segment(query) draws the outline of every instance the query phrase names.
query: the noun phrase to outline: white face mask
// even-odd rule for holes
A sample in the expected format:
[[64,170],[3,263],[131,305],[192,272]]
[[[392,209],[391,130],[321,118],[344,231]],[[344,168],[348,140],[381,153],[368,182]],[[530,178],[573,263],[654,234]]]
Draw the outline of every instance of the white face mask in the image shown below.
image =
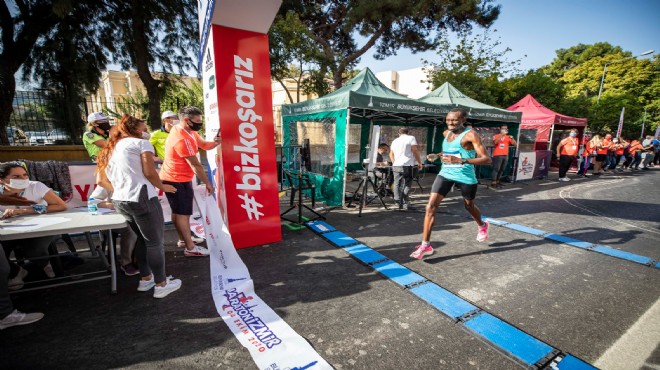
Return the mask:
[[173,126],[175,126],[179,124],[180,122],[180,120],[173,120],[171,124]]
[[570,135],[569,133],[570,137],[574,137],[578,135],[575,133],[570,133]]
[[508,132],[508,130],[506,129],[502,129],[501,132],[503,134],[507,134]]
[[27,188],[29,184],[29,179],[10,179],[9,182],[9,186],[14,189],[22,189],[20,190]]
[[146,140],[149,140],[151,136],[150,133],[146,132],[143,132],[142,134],[142,138]]

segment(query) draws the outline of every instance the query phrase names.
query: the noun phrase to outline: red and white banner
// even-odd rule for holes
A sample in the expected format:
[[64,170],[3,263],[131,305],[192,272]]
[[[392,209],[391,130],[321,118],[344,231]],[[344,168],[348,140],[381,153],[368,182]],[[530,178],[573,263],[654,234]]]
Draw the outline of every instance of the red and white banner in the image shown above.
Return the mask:
[[619,121],[618,126],[616,137],[620,137],[621,135],[624,119],[625,107],[623,107],[621,112]]
[[216,184],[218,203],[231,233],[234,245],[238,248],[267,244],[281,240],[277,173],[275,151],[268,38],[264,34],[213,25],[203,61],[207,139],[219,131],[222,138],[221,155],[217,156],[213,150],[208,154]]
[[254,291],[254,285],[248,270],[235,249],[228,229],[220,215],[219,208],[213,203],[213,198],[207,195],[205,188],[200,186],[195,189],[195,199],[201,211],[207,238],[207,245],[210,251],[211,287],[216,310],[242,345],[248,349],[256,365],[261,369],[279,370],[290,369],[333,369],[330,365],[317,353],[305,339],[298,334],[267,305]]
[[[70,165],[69,169],[73,191],[72,197],[65,200],[68,208],[82,207],[86,207],[88,199],[96,186],[96,178],[95,173],[97,168],[94,163],[89,165]],[[204,237],[203,226],[200,220],[200,214],[198,210],[194,209],[193,214],[190,219],[190,229],[199,237]],[[169,223],[171,218],[171,210],[168,202],[163,192],[157,189],[159,201],[163,210],[165,223]]]

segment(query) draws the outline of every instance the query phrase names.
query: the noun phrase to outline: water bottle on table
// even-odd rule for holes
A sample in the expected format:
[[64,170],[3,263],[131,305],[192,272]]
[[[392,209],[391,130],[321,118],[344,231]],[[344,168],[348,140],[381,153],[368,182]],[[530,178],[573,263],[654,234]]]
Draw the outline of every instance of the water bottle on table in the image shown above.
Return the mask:
[[93,215],[98,215],[98,205],[97,201],[93,198],[89,198],[88,201],[87,206],[88,210],[88,214]]

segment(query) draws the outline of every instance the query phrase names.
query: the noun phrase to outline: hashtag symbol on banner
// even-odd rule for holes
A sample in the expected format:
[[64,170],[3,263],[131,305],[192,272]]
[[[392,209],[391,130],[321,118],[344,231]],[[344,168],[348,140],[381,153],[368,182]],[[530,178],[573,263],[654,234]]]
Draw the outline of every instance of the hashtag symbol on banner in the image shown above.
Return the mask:
[[264,215],[263,213],[259,212],[259,208],[264,206],[257,202],[254,198],[254,196],[250,196],[246,193],[243,195],[239,195],[239,198],[245,202],[241,206],[241,208],[245,209],[250,220],[254,218],[259,221],[259,217]]

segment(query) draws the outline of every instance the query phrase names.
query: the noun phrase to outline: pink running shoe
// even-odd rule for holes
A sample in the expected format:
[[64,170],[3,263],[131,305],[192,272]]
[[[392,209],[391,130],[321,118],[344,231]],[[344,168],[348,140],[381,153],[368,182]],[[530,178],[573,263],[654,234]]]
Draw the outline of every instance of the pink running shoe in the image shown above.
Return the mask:
[[422,246],[421,244],[417,246],[415,251],[410,255],[410,257],[418,259],[422,259],[424,256],[433,254],[434,250],[431,245],[426,246]]
[[488,233],[489,223],[484,221],[484,226],[477,228],[479,229],[478,234],[476,240],[480,242],[482,242],[488,240]]

